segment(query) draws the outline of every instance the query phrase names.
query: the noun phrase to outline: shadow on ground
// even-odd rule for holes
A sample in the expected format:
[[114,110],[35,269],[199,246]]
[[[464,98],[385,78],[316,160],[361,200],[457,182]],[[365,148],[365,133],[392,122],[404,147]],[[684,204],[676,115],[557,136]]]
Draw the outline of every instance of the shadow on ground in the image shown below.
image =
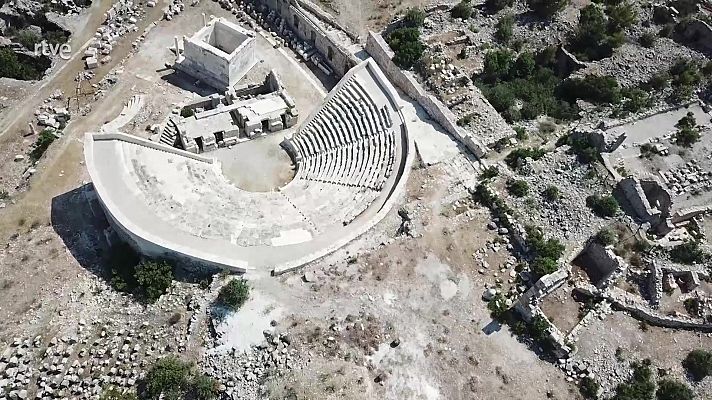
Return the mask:
[[110,244],[107,234],[109,225],[97,198],[92,184],[86,184],[53,198],[51,202],[51,225],[72,255],[82,267],[98,276],[105,277],[102,261],[110,248]]
[[[67,248],[82,267],[99,277],[108,281],[112,278],[112,268],[133,268],[140,259],[140,255],[134,253],[132,249],[124,243],[109,224],[92,184],[86,184],[77,188],[53,198],[51,204],[51,224]],[[168,260],[170,264],[174,266],[173,279],[185,282],[198,283],[205,280],[209,282],[214,274],[221,272],[217,268],[200,265],[191,265],[175,260]],[[111,265],[116,263],[120,265]]]

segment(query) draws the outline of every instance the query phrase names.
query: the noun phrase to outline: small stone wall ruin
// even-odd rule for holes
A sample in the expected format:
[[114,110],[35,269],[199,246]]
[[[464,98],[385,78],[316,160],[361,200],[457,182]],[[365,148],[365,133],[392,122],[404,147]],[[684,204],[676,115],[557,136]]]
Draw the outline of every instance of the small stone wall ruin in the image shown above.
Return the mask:
[[456,122],[458,117],[435,97],[425,90],[410,72],[401,70],[392,60],[394,53],[379,33],[369,32],[366,45],[366,50],[369,54],[378,64],[390,81],[400,88],[407,95],[420,104],[431,117],[475,155],[480,158],[485,156],[487,152],[486,146],[470,132],[458,126]]

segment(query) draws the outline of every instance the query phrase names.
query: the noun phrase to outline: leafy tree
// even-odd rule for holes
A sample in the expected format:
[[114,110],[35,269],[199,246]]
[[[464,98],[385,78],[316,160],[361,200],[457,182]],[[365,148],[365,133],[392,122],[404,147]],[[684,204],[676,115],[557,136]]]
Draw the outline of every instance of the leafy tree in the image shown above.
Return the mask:
[[670,251],[670,256],[673,261],[684,264],[689,264],[702,263],[707,259],[707,255],[700,246],[700,242],[693,240],[687,240],[681,244],[672,248]]
[[595,4],[591,4],[583,8],[580,13],[579,24],[574,34],[569,41],[569,46],[578,57],[583,60],[598,60],[610,56],[613,50],[623,44],[624,40],[623,30],[634,23],[636,19],[635,13],[630,4],[622,2],[609,2],[605,10]]
[[559,188],[555,186],[551,185],[550,185],[546,187],[542,193],[542,196],[546,201],[551,202],[555,202],[559,200],[561,196]]
[[596,195],[587,196],[586,202],[587,206],[592,209],[595,214],[602,218],[615,216],[619,212],[619,207],[618,203],[614,197],[610,195],[604,196]]
[[569,101],[574,101],[578,99],[586,100],[595,104],[618,104],[622,99],[621,90],[617,81],[614,77],[608,76],[587,75],[582,78],[571,78],[563,82],[560,88],[560,93],[563,98]]
[[242,307],[249,297],[250,288],[246,280],[242,279],[233,279],[220,289],[218,297],[218,301],[222,304],[234,310],[237,310]]
[[585,377],[580,380],[579,387],[580,392],[584,398],[590,400],[594,400],[598,398],[598,393],[600,389],[600,384],[594,379],[589,377]]
[[529,191],[529,186],[527,182],[523,180],[512,180],[508,182],[507,187],[508,191],[514,196],[519,197],[523,197],[527,195]]
[[691,389],[683,383],[670,379],[663,379],[658,382],[658,388],[656,392],[657,400],[694,400],[694,395]]
[[454,6],[451,12],[451,16],[454,18],[469,19],[472,15],[473,9],[472,11],[472,6],[469,0],[462,0],[461,2]]
[[32,31],[25,29],[16,32],[15,39],[27,49],[34,52],[35,45],[40,43],[42,39],[41,37]]
[[622,2],[608,5],[606,11],[608,18],[608,30],[612,33],[619,32],[626,29],[634,24],[637,19],[637,14],[630,3],[626,2]]
[[507,14],[500,18],[496,25],[495,37],[502,42],[508,42],[512,38],[513,34],[513,29],[515,21],[513,15]]
[[537,67],[536,62],[534,55],[530,52],[522,52],[519,56],[514,63],[510,72],[510,76],[511,75],[518,78],[527,78],[533,75]]
[[638,112],[645,108],[652,106],[653,102],[651,97],[644,90],[636,88],[621,89],[621,93],[624,100],[623,107],[624,110],[630,112]]
[[426,13],[421,9],[416,7],[417,8],[410,8],[406,13],[403,19],[403,22],[406,27],[414,28],[418,28],[422,26],[426,17]]
[[387,40],[389,45],[395,54],[393,60],[400,68],[408,69],[412,68],[421,58],[425,48],[420,39],[420,31],[416,28],[400,28],[395,30],[389,35]]
[[529,7],[534,13],[543,18],[552,18],[556,14],[563,9],[569,4],[570,0],[527,0]]
[[51,61],[46,57],[30,57],[23,54],[17,54],[12,49],[4,47],[0,47],[0,77],[4,77],[21,80],[37,80],[41,78],[45,69],[51,66]]
[[509,75],[509,72],[515,60],[512,52],[508,50],[494,50],[496,51],[491,51],[485,54],[483,74],[485,80],[493,82],[495,81],[507,79]]
[[48,128],[49,129],[45,129],[40,133],[29,154],[30,160],[34,162],[38,161],[46,151],[53,142],[55,141],[56,137],[53,130]]
[[135,269],[135,278],[137,283],[138,295],[150,303],[154,302],[159,299],[161,295],[165,294],[167,290],[172,284],[173,276],[172,266],[164,261],[145,261],[137,265]]
[[595,240],[602,245],[605,246],[613,245],[618,239],[618,235],[612,230],[608,228],[603,228],[595,235]]
[[685,117],[681,118],[675,126],[679,129],[678,130],[675,135],[675,143],[680,146],[685,147],[690,147],[700,140],[701,135],[699,130],[693,113],[692,112],[688,112]]
[[692,351],[687,355],[682,364],[683,366],[694,381],[700,381],[708,376],[712,375],[712,353],[707,351],[698,349]]

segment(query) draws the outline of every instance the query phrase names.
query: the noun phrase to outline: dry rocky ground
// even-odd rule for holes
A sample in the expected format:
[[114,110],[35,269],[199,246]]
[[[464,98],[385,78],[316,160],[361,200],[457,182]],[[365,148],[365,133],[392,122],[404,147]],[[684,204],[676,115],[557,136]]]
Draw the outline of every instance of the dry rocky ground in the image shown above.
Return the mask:
[[[469,162],[461,154],[432,166],[414,168],[401,206],[413,220],[410,235],[398,235],[402,220],[397,207],[369,233],[335,253],[298,271],[274,278],[255,272],[247,275],[253,295],[241,311],[226,318],[214,302],[218,289],[229,277],[217,274],[208,288],[202,288],[195,277],[181,271],[170,290],[156,304],[145,306],[109,287],[104,268],[109,231],[82,164],[81,137],[113,117],[132,94],[146,94],[146,105],[129,129],[134,134],[146,136],[145,125],[160,122],[185,95],[156,74],[155,57],[187,23],[198,24],[201,13],[230,15],[214,2],[204,1],[170,22],[162,21],[136,54],[124,62],[135,36],[129,36],[114,51],[115,60],[97,70],[95,84],[106,75],[116,78],[109,84],[105,78],[83,115],[74,117],[60,140],[54,143],[30,180],[21,177],[28,163],[10,161],[32,143],[20,134],[33,110],[58,88],[71,94],[80,64],[72,60],[47,78],[53,85],[5,83],[0,88],[2,126],[10,126],[1,137],[3,187],[12,197],[0,212],[0,348],[4,390],[22,398],[40,391],[52,398],[95,398],[106,386],[134,387],[154,358],[172,353],[198,363],[201,369],[219,380],[224,398],[315,399],[580,399],[576,385],[527,338],[517,336],[491,318],[481,294],[490,287],[518,290],[516,260],[505,237],[492,228],[490,213],[472,200],[463,182],[478,181],[474,171],[461,167]],[[610,221],[596,217],[585,206],[586,195],[611,190],[598,166],[583,167],[565,148],[553,149],[554,135],[535,136],[532,124],[528,144],[549,143],[550,153],[532,164],[530,174],[521,176],[500,163],[507,151],[491,155],[490,163],[500,165],[502,174],[493,184],[504,196],[507,177],[528,180],[533,195],[524,198],[506,197],[508,203],[518,210],[523,222],[539,223],[547,234],[563,240],[569,253]],[[628,362],[648,357],[675,376],[683,377],[680,361],[690,349],[712,347],[709,335],[651,327],[644,331],[633,317],[618,312],[602,315],[581,332],[575,361],[585,361],[608,393],[628,375]],[[360,32],[384,27],[396,12],[423,2],[359,2],[358,6],[339,0],[320,3]],[[594,66],[634,82],[646,79],[653,65],[662,65],[675,54],[698,54],[662,39],[653,55],[634,65],[640,77],[627,70],[640,48],[624,47],[611,59]],[[580,304],[571,299],[571,285],[561,286],[542,306],[561,330],[568,331],[578,322]],[[517,27],[514,35],[547,44],[570,27],[581,4],[576,1],[555,26],[543,27],[536,35]],[[538,194],[551,183],[561,188],[562,200],[555,205],[544,203]],[[495,18],[482,16],[477,23],[482,43],[490,42]],[[102,10],[92,8],[88,24],[76,37],[92,35]],[[693,389],[702,400],[712,392],[710,378]],[[139,22],[142,29],[161,17],[160,6]],[[482,67],[474,56],[468,74]],[[471,29],[464,22],[457,29]],[[26,103],[18,102],[34,93]]]

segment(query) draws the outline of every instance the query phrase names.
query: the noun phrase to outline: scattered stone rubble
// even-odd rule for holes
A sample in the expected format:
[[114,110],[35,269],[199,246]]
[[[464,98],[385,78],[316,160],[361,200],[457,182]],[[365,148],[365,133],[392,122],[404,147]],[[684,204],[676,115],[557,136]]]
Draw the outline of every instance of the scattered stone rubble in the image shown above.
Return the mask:
[[267,376],[279,376],[297,365],[301,365],[296,350],[291,347],[291,336],[286,333],[275,334],[269,331],[264,331],[265,343],[253,346],[247,352],[239,352],[234,349],[226,350],[208,351],[204,356],[201,362],[202,369],[220,383],[220,390],[230,399],[258,398],[265,390],[262,384]]
[[[130,0],[120,0],[109,9],[106,14],[106,19],[103,25],[98,28],[95,37],[86,50],[84,54],[85,64],[86,68],[90,70],[96,68],[101,64],[105,64],[111,60],[111,54],[120,38],[132,32],[138,32],[137,22],[145,15],[144,9]],[[134,43],[134,47],[138,46]]]

